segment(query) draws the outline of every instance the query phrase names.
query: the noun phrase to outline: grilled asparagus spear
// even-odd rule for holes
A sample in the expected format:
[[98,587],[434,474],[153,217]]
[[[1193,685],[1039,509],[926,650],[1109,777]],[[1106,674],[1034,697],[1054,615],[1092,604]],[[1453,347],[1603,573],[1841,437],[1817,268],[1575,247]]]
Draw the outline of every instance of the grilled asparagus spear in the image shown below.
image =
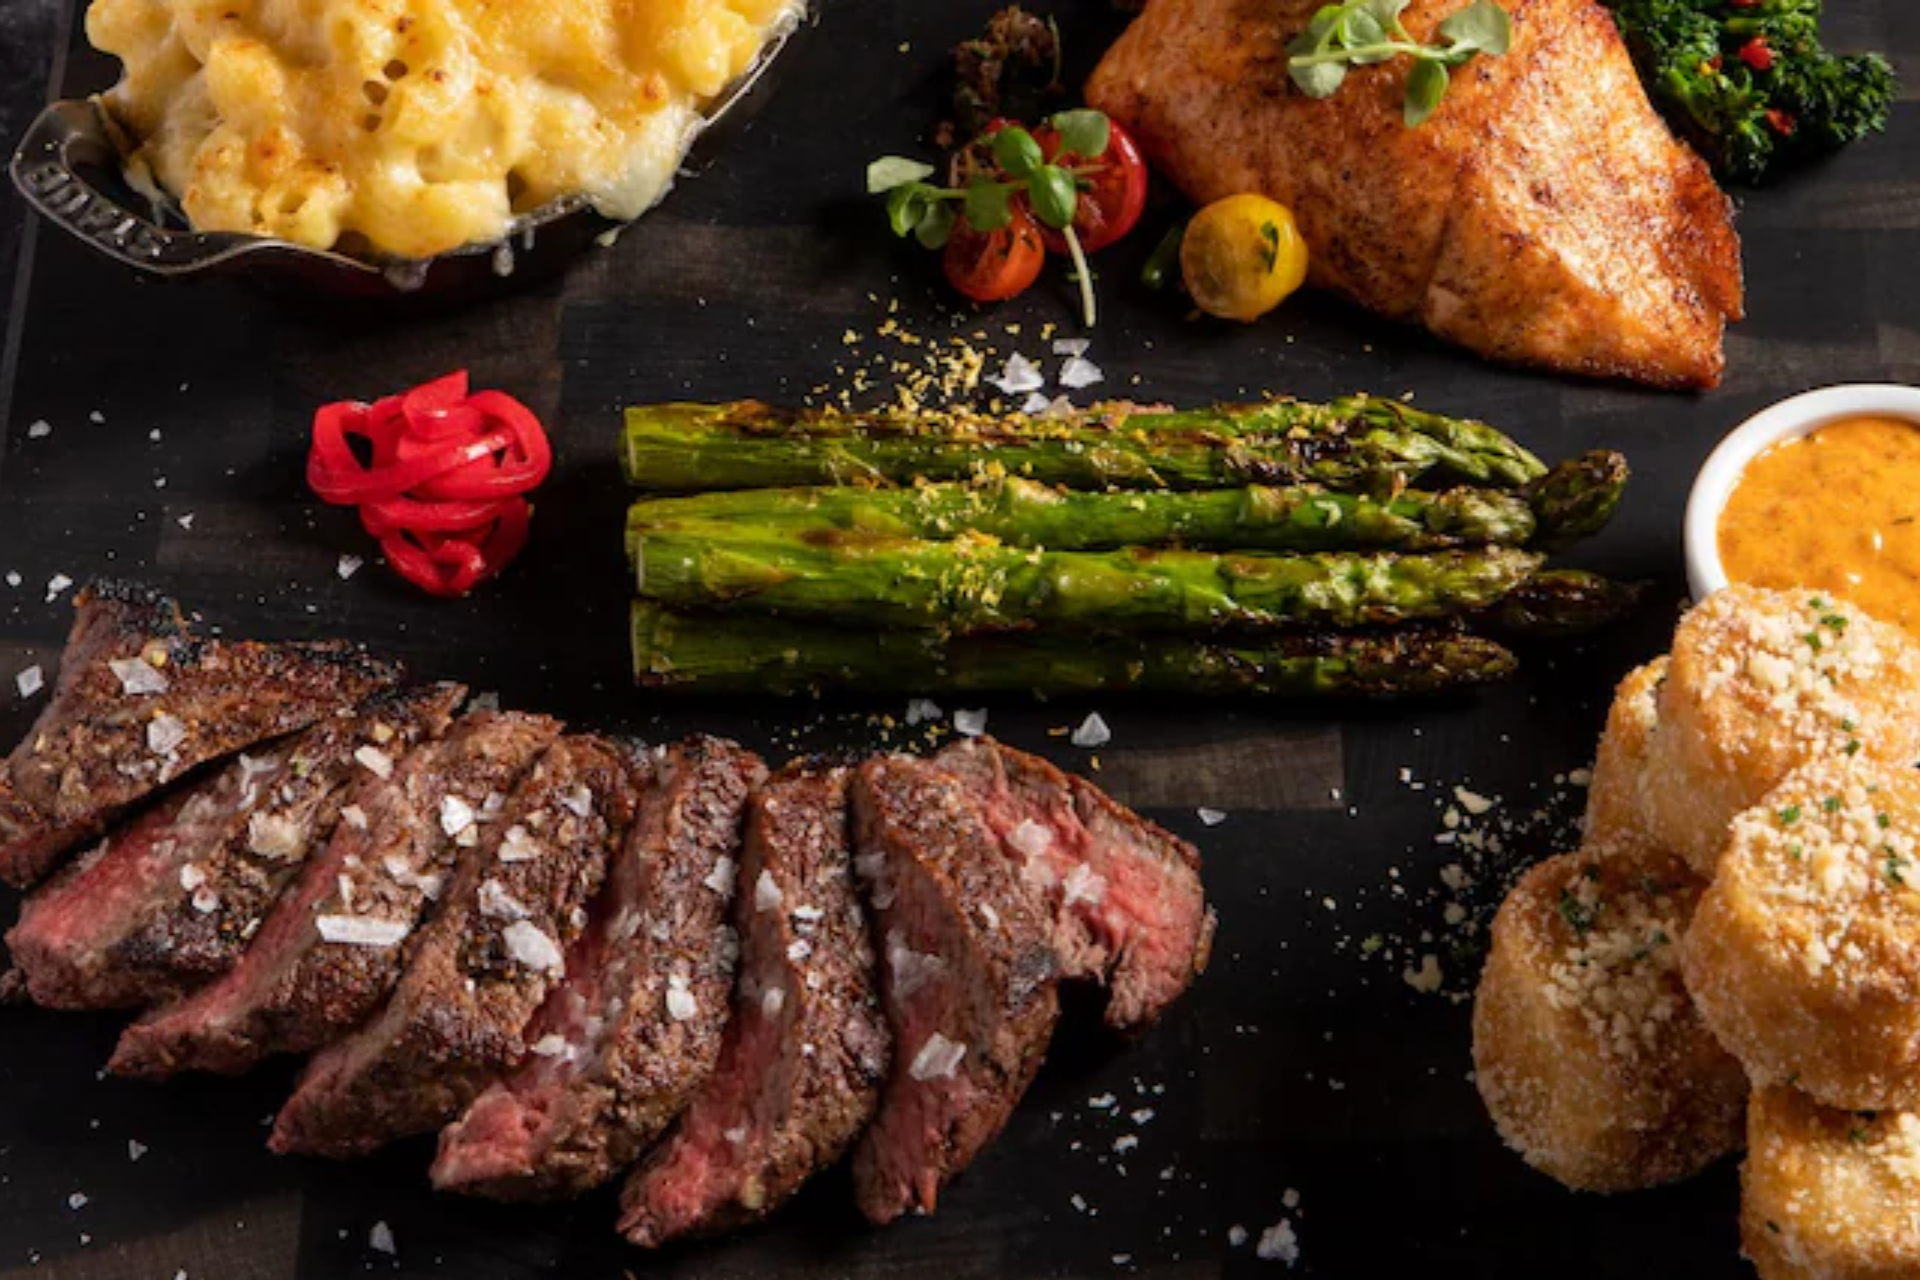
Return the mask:
[[987,474],[1006,474],[1074,488],[1187,489],[1314,483],[1349,492],[1393,494],[1429,474],[1472,485],[1518,489],[1546,474],[1544,464],[1506,436],[1484,423],[1443,417],[1397,401],[1354,396],[1320,406],[1284,399],[1168,412],[1117,404],[1057,418],[780,411],[758,402],[654,405],[627,410],[623,458],[628,481],[650,492],[687,492],[857,483],[880,484],[970,479]]
[[1512,547],[1416,554],[1323,553],[1293,556],[1130,549],[1108,552],[1061,552],[1018,549],[971,536],[948,542],[850,536],[830,542],[802,542],[709,527],[696,532],[644,532],[637,541],[635,565],[639,594],[675,608],[723,606],[863,626],[926,628],[966,634],[1063,625],[1086,630],[1354,627],[1451,616],[1488,608],[1538,569],[1541,557]]
[[1059,694],[1122,691],[1253,697],[1429,694],[1488,682],[1512,674],[1514,656],[1493,641],[1444,629],[1411,628],[1383,633],[1314,632],[1278,637],[1255,645],[1225,645],[1169,635],[1088,639],[1058,634],[951,638],[929,631],[851,631],[816,623],[767,625],[744,619],[681,614],[642,600],[631,611],[636,680],[644,687],[702,693],[790,694],[838,689],[869,693],[1000,692]]
[[1549,639],[1585,633],[1612,622],[1627,614],[1638,603],[1643,591],[1641,584],[1616,582],[1589,572],[1570,570],[1547,570],[1536,574],[1503,597],[1472,624],[1507,639]]
[[1267,487],[1191,492],[1073,492],[1014,477],[976,485],[951,483],[882,490],[846,486],[724,492],[642,500],[629,508],[628,549],[642,533],[752,527],[795,539],[822,540],[848,534],[944,540],[970,532],[1021,547],[1066,551],[1178,545],[1201,550],[1319,551],[1389,549],[1415,551],[1488,544],[1526,545],[1534,536],[1536,521],[1527,497],[1510,492],[1459,487],[1436,494],[1410,490],[1386,499],[1336,493],[1317,486]]
[[1597,534],[1611,519],[1624,494],[1630,473],[1626,458],[1617,452],[1595,451],[1560,464],[1528,486],[1527,495],[1538,521],[1535,545],[1543,549],[1557,549]]

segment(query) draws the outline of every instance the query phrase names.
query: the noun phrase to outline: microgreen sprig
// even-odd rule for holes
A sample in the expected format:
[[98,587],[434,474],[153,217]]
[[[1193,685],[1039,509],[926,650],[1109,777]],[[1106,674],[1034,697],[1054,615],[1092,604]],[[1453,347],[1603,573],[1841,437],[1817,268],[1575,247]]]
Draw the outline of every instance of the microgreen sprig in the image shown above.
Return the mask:
[[[866,188],[871,195],[885,195],[889,222],[897,237],[913,236],[924,248],[943,248],[960,218],[983,235],[1005,228],[1012,219],[1012,201],[1024,194],[1036,220],[1061,233],[1069,249],[1081,295],[1085,323],[1091,328],[1097,319],[1091,271],[1073,224],[1085,180],[1102,171],[1100,164],[1064,165],[1048,161],[1040,144],[1027,129],[1013,124],[982,138],[1000,176],[976,173],[960,188],[928,182],[936,173],[935,167],[906,157],[886,156],[869,163]],[[1060,136],[1056,155],[1098,158],[1107,152],[1111,136],[1110,120],[1102,113],[1088,108],[1058,112],[1046,121]]]
[[1448,89],[1451,69],[1464,64],[1481,52],[1495,57],[1507,52],[1511,43],[1511,20],[1508,12],[1493,0],[1475,0],[1439,23],[1435,34],[1447,43],[1423,45],[1410,36],[1399,17],[1411,0],[1348,0],[1319,8],[1307,28],[1288,43],[1289,74],[1296,87],[1312,98],[1327,98],[1339,89],[1350,67],[1382,63],[1402,55],[1415,59],[1406,81],[1403,118],[1407,128],[1417,127],[1433,115]]

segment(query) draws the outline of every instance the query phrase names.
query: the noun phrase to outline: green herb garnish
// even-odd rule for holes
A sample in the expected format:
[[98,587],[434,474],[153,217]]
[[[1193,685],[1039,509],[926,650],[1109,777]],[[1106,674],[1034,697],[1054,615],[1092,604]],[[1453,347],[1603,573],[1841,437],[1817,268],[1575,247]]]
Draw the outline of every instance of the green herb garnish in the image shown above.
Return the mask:
[[1594,926],[1602,908],[1600,903],[1586,901],[1575,895],[1571,889],[1563,889],[1558,904],[1559,913],[1576,934],[1584,937]]
[[1451,69],[1465,64],[1478,54],[1502,55],[1511,44],[1511,16],[1492,0],[1476,0],[1439,23],[1435,35],[1446,43],[1420,44],[1405,28],[1399,17],[1411,0],[1347,0],[1319,8],[1305,30],[1288,42],[1288,70],[1293,83],[1310,98],[1327,98],[1339,89],[1350,68],[1382,63],[1404,55],[1416,59],[1407,77],[1402,118],[1409,129],[1420,126],[1435,112],[1449,87]]

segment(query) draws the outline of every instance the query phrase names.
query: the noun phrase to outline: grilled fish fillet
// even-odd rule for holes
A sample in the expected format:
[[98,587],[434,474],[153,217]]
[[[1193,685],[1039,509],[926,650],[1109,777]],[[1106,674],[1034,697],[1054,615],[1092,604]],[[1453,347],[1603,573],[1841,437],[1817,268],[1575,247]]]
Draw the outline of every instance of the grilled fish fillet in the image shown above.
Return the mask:
[[[1308,23],[1321,0],[1154,0],[1108,53],[1087,86],[1088,101],[1132,130],[1152,163],[1198,203],[1242,192],[1261,192],[1291,207],[1311,253],[1310,281],[1393,318],[1420,322],[1437,334],[1496,359],[1585,375],[1620,376],[1664,387],[1714,387],[1723,371],[1723,324],[1742,315],[1742,277],[1730,205],[1699,158],[1675,139],[1648,103],[1610,15],[1593,0],[1505,0],[1513,20],[1512,50],[1456,69],[1445,102],[1423,127],[1405,128],[1400,114],[1409,59],[1354,69],[1331,98],[1311,100],[1289,84],[1285,44]],[[1402,20],[1422,40],[1465,0],[1413,0]]]

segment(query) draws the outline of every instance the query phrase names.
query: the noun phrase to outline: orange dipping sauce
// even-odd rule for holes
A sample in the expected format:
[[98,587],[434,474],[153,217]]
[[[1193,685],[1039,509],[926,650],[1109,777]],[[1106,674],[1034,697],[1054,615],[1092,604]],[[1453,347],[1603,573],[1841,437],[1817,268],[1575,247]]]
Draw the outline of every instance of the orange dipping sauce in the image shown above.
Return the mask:
[[1864,416],[1831,423],[1805,437],[1772,446],[1747,466],[1718,520],[1718,552],[1728,580],[1762,587],[1819,589],[1838,595],[1873,615],[1920,635],[1920,422]]

